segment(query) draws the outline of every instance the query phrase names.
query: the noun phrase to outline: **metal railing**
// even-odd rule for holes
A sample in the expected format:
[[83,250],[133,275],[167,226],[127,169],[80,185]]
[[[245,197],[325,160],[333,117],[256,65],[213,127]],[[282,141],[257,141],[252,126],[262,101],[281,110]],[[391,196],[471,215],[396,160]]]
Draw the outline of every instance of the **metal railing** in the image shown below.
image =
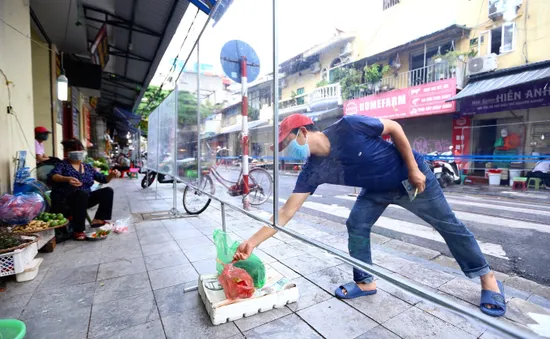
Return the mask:
[[446,61],[442,61],[442,62],[408,71],[398,73],[397,75],[389,76],[382,78],[380,88],[383,90],[389,90],[406,88],[448,79],[457,78],[457,87],[462,89],[465,71],[464,63],[458,61],[454,63],[450,63]]

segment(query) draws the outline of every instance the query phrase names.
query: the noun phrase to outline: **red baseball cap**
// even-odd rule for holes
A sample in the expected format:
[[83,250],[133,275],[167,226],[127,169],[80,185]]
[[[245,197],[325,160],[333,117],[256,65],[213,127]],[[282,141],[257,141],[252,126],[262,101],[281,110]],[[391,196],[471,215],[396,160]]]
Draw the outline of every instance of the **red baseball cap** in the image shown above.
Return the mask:
[[[293,130],[300,127],[313,124],[312,119],[305,115],[301,114],[292,114],[286,118],[280,123],[279,128],[278,143],[279,141],[279,151],[282,151],[284,148],[282,143],[285,139],[291,132]],[[271,148],[273,149],[273,145]]]
[[36,132],[34,133],[51,133],[48,129],[42,126],[38,126],[40,127],[36,127],[34,131]]

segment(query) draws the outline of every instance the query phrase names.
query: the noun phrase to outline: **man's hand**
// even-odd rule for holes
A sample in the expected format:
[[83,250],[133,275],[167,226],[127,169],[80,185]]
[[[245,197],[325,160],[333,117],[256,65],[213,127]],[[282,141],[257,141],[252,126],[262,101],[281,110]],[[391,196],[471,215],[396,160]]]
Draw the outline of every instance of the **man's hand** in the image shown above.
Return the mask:
[[254,248],[253,244],[248,240],[246,240],[240,244],[233,258],[234,262],[235,261],[245,260],[250,257]]
[[68,177],[68,182],[71,186],[75,187],[79,187],[83,185],[82,184],[78,179],[72,177]]
[[426,176],[417,168],[410,171],[409,172],[409,177],[408,177],[410,184],[414,187],[418,189],[418,194],[422,193],[425,189],[426,183]]

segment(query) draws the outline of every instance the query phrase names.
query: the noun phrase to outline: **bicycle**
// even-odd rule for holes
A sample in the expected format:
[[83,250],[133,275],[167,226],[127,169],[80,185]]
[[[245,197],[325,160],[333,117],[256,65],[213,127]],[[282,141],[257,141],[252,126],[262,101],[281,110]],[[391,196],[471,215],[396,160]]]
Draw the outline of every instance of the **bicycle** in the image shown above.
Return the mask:
[[[256,167],[249,170],[249,191],[246,195],[244,192],[243,169],[242,167],[236,182],[225,178],[218,172],[218,168],[224,161],[218,161],[214,164],[201,171],[201,181],[199,184],[197,179],[184,189],[183,200],[183,205],[186,212],[192,215],[197,215],[203,212],[210,204],[211,198],[202,192],[207,192],[213,195],[215,192],[215,188],[213,178],[226,188],[231,196],[243,196],[243,200],[247,198],[251,205],[257,206],[266,202],[271,195],[273,187],[273,179],[270,173],[261,167]],[[207,145],[210,150],[215,154],[209,146]]]

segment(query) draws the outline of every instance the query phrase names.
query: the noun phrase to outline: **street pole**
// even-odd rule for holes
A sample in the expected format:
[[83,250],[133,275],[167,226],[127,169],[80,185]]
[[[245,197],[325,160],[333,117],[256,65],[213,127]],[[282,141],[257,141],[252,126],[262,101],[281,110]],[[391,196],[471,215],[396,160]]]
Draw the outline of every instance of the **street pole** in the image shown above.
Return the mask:
[[278,96],[279,88],[279,78],[278,45],[278,19],[279,17],[277,0],[272,0],[273,10],[273,18],[272,22],[273,26],[273,84],[273,142],[273,181],[274,185],[273,194],[273,224],[278,225],[279,221],[278,217],[279,205],[278,196],[279,198],[279,192],[278,188],[279,184],[279,150],[278,137],[279,127],[278,123],[279,117]]
[[247,61],[246,57],[241,57],[240,63],[241,79],[241,88],[242,100],[241,104],[242,122],[242,145],[243,151],[242,158],[243,180],[243,209],[248,210],[250,206],[247,196],[249,192],[249,185],[248,178],[249,174],[248,155],[248,142],[249,144],[248,135],[248,96],[247,73]]
[[198,40],[196,45],[197,51],[197,167],[197,187],[202,189],[201,180],[201,139],[200,134],[201,120],[200,107],[201,109],[200,88],[200,51],[199,49],[200,43]]

